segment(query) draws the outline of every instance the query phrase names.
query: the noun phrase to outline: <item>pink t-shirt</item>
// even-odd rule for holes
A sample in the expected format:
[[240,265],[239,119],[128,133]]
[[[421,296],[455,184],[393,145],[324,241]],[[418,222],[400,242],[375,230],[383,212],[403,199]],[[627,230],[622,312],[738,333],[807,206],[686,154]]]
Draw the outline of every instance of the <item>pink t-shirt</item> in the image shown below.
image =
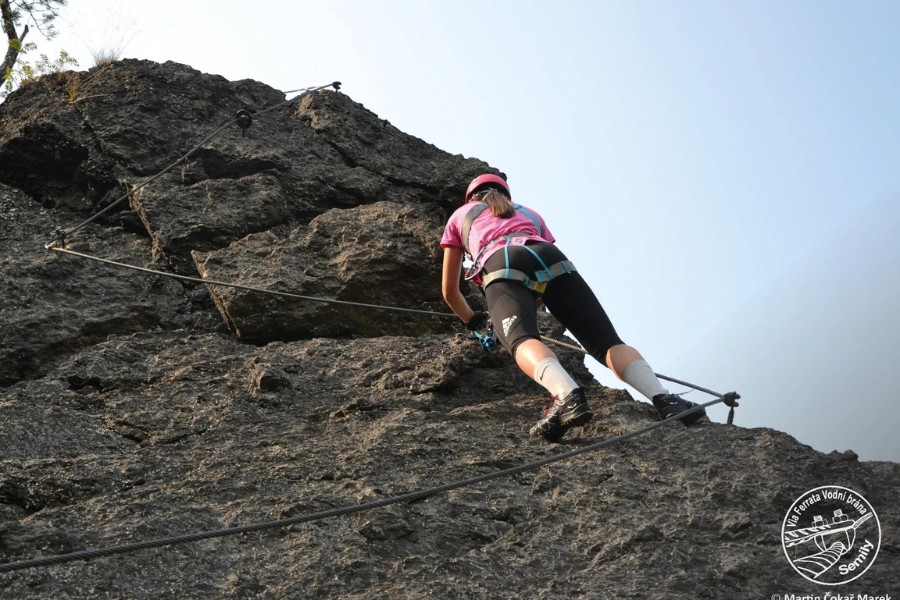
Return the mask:
[[[482,211],[473,221],[469,234],[470,248],[474,257],[478,257],[479,265],[483,265],[490,255],[506,246],[503,236],[516,232],[528,234],[526,236],[510,238],[510,245],[521,245],[531,241],[555,243],[555,239],[541,216],[533,210],[522,207],[537,219],[541,227],[540,233],[531,218],[522,211],[516,210],[513,216],[506,218],[495,217],[488,209]],[[465,248],[462,239],[462,228],[467,214],[477,203],[469,202],[458,208],[451,216],[445,228],[440,244],[442,248],[451,247]],[[495,242],[479,256],[483,248],[492,241]]]

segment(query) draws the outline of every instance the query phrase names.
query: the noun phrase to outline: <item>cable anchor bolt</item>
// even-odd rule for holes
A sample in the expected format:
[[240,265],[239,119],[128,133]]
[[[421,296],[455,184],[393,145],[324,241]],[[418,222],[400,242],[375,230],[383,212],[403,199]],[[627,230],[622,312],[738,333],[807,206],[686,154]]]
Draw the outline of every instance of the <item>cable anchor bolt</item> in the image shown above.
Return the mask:
[[248,110],[244,109],[239,109],[236,114],[236,123],[240,128],[242,133],[242,137],[246,136],[246,130],[252,125],[253,119],[252,114]]
[[44,246],[46,250],[51,251],[55,248],[59,247],[61,248],[65,248],[66,236],[66,232],[62,228],[58,227],[53,230],[52,234],[53,236],[51,240],[47,242]]
[[735,407],[739,406],[737,401],[741,396],[737,392],[733,391],[727,393],[722,396],[722,400],[725,405],[729,407],[729,411],[726,423],[729,425],[733,425],[734,419]]

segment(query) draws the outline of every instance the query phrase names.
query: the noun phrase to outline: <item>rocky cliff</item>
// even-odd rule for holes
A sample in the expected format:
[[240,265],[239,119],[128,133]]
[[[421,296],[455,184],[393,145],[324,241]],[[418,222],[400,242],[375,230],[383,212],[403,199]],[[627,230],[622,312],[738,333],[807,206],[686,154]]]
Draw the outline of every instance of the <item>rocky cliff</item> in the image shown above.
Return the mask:
[[[481,161],[450,155],[399,130],[338,91],[318,91],[256,118],[246,131],[229,126],[178,160],[242,109],[254,112],[285,102],[285,94],[255,81],[232,82],[176,64],[124,61],[86,72],[47,77],[12,94],[0,111],[0,563],[273,520],[385,498],[519,465],[641,428],[656,417],[649,405],[595,383],[576,353],[560,353],[587,389],[598,417],[557,446],[529,439],[526,432],[543,405],[543,391],[519,373],[507,355],[484,353],[445,312],[439,289],[441,227],[472,176],[492,168]],[[689,429],[676,423],[612,446],[536,469],[417,501],[276,529],[0,574],[0,598],[563,598],[753,598],[827,591],[795,572],[782,550],[782,522],[792,502],[806,490],[825,485],[845,486],[865,496],[878,513],[882,535],[879,555],[863,577],[841,588],[842,592],[900,593],[900,465],[859,461],[852,452],[821,454],[781,432],[708,422]],[[244,287],[207,286],[45,250],[55,231],[68,229],[127,195],[127,200],[65,238],[65,249],[175,275],[231,282]],[[414,309],[409,313],[314,301],[305,297]],[[710,410],[713,421],[723,421],[724,408]],[[175,167],[141,188],[141,184],[175,163]],[[560,333],[549,317],[546,332]]]

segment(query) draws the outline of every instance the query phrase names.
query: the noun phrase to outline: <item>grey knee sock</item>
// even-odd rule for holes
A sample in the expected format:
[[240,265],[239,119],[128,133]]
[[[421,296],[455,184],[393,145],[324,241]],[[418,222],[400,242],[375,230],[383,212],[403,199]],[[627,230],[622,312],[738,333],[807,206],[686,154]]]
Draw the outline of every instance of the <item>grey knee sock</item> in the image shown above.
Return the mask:
[[562,366],[556,358],[546,358],[538,363],[535,367],[534,372],[534,379],[541,385],[548,390],[550,394],[559,399],[564,398],[575,389],[580,386],[576,383]]
[[623,378],[626,383],[636,389],[648,399],[660,394],[667,394],[668,392],[662,385],[649,365],[646,361],[640,359],[630,363],[623,374]]

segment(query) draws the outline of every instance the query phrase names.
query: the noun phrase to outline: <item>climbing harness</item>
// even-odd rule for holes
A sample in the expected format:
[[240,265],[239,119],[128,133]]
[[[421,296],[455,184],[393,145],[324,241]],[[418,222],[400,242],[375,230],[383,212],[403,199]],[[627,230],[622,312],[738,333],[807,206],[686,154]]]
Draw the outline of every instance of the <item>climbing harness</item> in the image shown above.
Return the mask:
[[[472,281],[484,288],[493,281],[500,279],[517,281],[539,294],[543,293],[546,289],[548,282],[561,275],[578,272],[573,263],[567,259],[549,266],[543,260],[535,251],[526,245],[522,246],[534,256],[542,267],[532,277],[522,271],[510,268],[509,255],[509,247],[513,238],[531,235],[527,232],[513,232],[494,239],[485,244],[472,259],[473,264],[466,272],[464,276],[467,281]],[[501,242],[504,244],[503,249],[506,267],[483,275],[483,267],[480,263],[486,250]],[[488,208],[485,203],[479,202],[466,213],[461,230],[461,236],[467,255],[473,256],[469,239],[472,225],[477,217]],[[534,225],[540,237],[543,231],[539,219],[528,209],[518,204],[512,204],[513,209],[529,218]]]
[[548,282],[561,275],[577,272],[572,262],[567,260],[561,261],[548,267],[537,253],[526,245],[522,246],[538,260],[542,268],[536,271],[533,278],[521,271],[509,267],[509,245],[508,241],[503,250],[506,263],[506,268],[482,275],[480,284],[483,288],[493,281],[499,279],[518,281],[538,294],[542,294],[546,289]]
[[[469,239],[471,228],[475,220],[482,212],[488,208],[487,204],[483,202],[478,202],[469,209],[464,219],[461,230],[461,236],[464,247],[469,256],[473,256]],[[543,233],[540,222],[534,214],[524,207],[518,204],[512,204],[513,209],[521,213],[530,219],[535,226],[539,236]],[[531,235],[525,232],[514,232],[503,237],[518,237]],[[478,256],[480,257],[488,246],[496,240],[492,240],[479,251]]]

